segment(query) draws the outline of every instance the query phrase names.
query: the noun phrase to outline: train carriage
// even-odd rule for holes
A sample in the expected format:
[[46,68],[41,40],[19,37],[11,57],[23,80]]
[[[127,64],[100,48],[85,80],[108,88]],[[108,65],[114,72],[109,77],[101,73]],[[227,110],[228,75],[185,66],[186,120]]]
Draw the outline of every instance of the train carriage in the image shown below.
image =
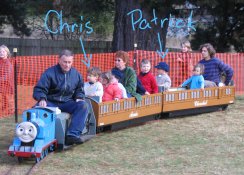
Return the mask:
[[[219,108],[226,109],[226,107],[234,102],[235,92],[235,86],[226,86],[224,87],[220,87],[200,89],[188,90],[181,88],[172,88],[168,91],[161,93],[143,96],[141,102],[137,102],[135,98],[123,99],[117,102],[115,101],[96,103],[94,100],[92,103],[97,122],[97,128],[106,128],[106,130],[116,129],[120,127],[125,127],[131,123],[138,123],[146,121],[152,119],[148,117],[159,118],[162,116],[180,116],[208,112],[219,110]],[[146,116],[148,118],[145,120]]]
[[[97,103],[94,100],[92,103],[94,111],[96,117],[97,125],[98,128],[116,129],[117,126],[119,127],[121,126],[115,125],[113,124],[117,124],[121,122],[128,122],[134,119],[139,119],[142,121],[147,121],[147,119],[143,117],[148,116],[154,116],[161,113],[162,111],[162,94],[160,93],[156,93],[158,94],[153,94],[148,96],[144,96],[142,97],[142,101],[138,102],[136,100],[133,96],[133,98],[123,99],[117,102],[115,101],[111,101],[107,102]],[[120,127],[122,127],[127,125],[129,123],[125,123]],[[114,128],[109,128],[109,126],[111,126]]]
[[216,110],[220,108],[225,109],[228,105],[233,103],[234,101],[235,94],[235,90],[234,86],[224,86],[226,87],[207,88],[203,89],[185,90],[179,89],[181,90],[172,89],[169,91],[163,93],[163,108],[162,112],[164,113],[171,114],[171,116],[185,115],[189,114],[193,114],[206,112],[210,112]]

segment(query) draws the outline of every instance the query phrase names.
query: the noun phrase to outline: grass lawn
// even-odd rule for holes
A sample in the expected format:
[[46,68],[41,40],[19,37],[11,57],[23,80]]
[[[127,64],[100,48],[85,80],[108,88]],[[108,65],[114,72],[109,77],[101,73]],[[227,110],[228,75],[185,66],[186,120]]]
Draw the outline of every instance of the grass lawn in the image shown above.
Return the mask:
[[[91,175],[108,174],[125,175],[138,174],[156,174],[197,175],[207,174],[226,175],[240,175],[244,173],[244,97],[237,97],[235,104],[229,106],[227,110],[181,118],[175,118],[153,121],[140,126],[132,127],[115,132],[108,132],[99,134],[93,139],[82,145],[76,146],[67,151],[54,153],[45,158],[40,164],[33,169],[32,174],[39,174],[43,175],[50,174],[55,174],[59,175],[68,174],[87,174]],[[0,173],[5,174],[13,165],[14,167],[10,174],[25,174],[32,165],[32,162],[27,161],[19,165],[16,158],[8,157],[7,150],[13,137],[15,128],[14,118],[4,118],[0,120]]]

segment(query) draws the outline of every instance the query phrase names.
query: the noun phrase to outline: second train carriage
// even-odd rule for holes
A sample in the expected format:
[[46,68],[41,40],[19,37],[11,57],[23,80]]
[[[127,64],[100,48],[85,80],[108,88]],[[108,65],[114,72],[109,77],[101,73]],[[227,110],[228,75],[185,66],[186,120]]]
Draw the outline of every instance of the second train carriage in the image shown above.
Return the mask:
[[234,103],[235,93],[235,86],[226,86],[224,87],[206,88],[204,89],[184,90],[181,88],[172,88],[168,91],[161,93],[143,96],[141,102],[137,102],[134,98],[123,99],[117,102],[115,101],[96,103],[94,100],[92,103],[93,108],[96,118],[98,131],[102,130],[105,128],[109,130],[111,129],[115,129],[118,127],[125,127],[133,121],[141,122],[146,121],[145,118],[146,116],[156,118],[156,119],[162,116],[175,116],[200,113],[213,111],[221,108],[224,109],[230,104]]
[[220,109],[218,108],[226,109],[226,107],[234,102],[235,94],[235,90],[234,86],[224,86],[226,87],[207,88],[203,89],[185,90],[179,90],[175,91],[175,89],[173,89],[169,91],[163,93],[163,113],[168,114],[172,116],[180,116],[199,113],[208,112],[214,111]]

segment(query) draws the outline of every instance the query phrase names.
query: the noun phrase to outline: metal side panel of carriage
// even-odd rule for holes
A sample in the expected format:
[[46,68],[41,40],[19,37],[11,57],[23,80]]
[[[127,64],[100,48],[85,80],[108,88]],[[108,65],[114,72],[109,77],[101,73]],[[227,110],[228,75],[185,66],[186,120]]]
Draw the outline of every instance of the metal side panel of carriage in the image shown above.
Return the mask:
[[[58,149],[62,149],[61,150],[65,148],[65,137],[67,130],[68,127],[70,123],[70,119],[71,115],[68,113],[62,112],[62,113],[57,115],[56,119],[55,132],[55,136],[58,142]],[[95,117],[91,103],[89,99],[85,99],[88,105],[88,110],[89,108],[86,124],[84,130],[82,131],[81,138],[83,141],[84,142],[88,141],[96,135],[96,121]]]
[[84,142],[89,140],[95,136],[96,134],[96,120],[93,109],[90,99],[86,98],[85,101],[87,102],[89,111],[88,112],[87,120],[86,121],[86,125],[83,131],[82,132],[81,138],[83,141]]
[[67,130],[70,118],[71,117],[69,113],[61,112],[63,113],[58,114],[56,118],[55,127],[55,138],[57,139],[58,145],[58,149],[62,150],[64,148],[65,140],[66,130]]

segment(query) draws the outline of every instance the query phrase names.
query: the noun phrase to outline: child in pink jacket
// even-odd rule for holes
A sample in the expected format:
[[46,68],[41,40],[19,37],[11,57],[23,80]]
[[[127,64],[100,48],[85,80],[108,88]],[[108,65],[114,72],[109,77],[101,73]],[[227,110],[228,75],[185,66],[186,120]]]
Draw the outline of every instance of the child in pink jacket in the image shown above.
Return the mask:
[[110,70],[109,72],[105,72],[101,74],[100,79],[101,84],[102,82],[104,93],[102,99],[103,102],[108,101],[116,100],[117,102],[120,99],[122,99],[122,90],[119,88],[118,83],[112,81],[112,75]]

